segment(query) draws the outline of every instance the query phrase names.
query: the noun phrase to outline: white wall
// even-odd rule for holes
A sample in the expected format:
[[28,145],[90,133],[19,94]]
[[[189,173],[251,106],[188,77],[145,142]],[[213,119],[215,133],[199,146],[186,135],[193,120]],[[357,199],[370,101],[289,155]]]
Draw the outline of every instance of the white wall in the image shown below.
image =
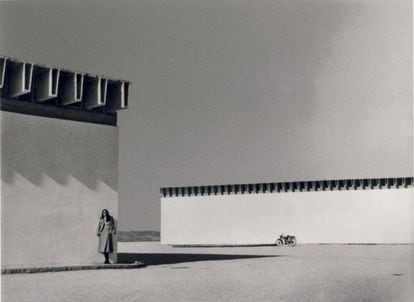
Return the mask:
[[105,207],[118,219],[118,129],[113,127],[1,112],[1,167],[1,219],[2,249],[1,254],[3,266],[27,266],[51,264],[70,264],[103,262],[103,256],[97,253],[98,239],[95,232],[101,210]]
[[414,205],[412,189],[386,189],[379,190],[335,191],[309,192],[268,193],[260,194],[177,197],[161,198],[161,243],[166,244],[264,244],[273,243],[280,233],[296,235],[299,243],[405,243],[414,242],[412,235],[414,217],[413,212]]

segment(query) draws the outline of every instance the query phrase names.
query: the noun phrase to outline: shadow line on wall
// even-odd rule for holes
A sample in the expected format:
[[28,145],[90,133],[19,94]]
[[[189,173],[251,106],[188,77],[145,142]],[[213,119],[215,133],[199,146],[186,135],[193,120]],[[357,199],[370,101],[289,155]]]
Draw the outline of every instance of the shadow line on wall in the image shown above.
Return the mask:
[[41,117],[35,117],[19,114],[2,112],[1,127],[2,142],[1,147],[1,160],[2,164],[1,175],[2,181],[7,184],[13,184],[17,173],[35,185],[42,186],[48,176],[62,186],[68,185],[71,176],[76,179],[90,189],[95,190],[99,181],[103,181],[114,190],[118,191],[118,133],[115,127],[88,124],[79,122],[67,121]]

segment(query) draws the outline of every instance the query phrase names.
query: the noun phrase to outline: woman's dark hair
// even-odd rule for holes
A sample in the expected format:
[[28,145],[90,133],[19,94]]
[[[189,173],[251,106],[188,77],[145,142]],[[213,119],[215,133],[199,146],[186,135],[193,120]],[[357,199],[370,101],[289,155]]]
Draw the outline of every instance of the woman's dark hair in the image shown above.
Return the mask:
[[104,213],[106,210],[107,214],[106,221],[108,222],[112,220],[112,217],[107,209],[103,209],[101,213],[101,219],[104,219]]

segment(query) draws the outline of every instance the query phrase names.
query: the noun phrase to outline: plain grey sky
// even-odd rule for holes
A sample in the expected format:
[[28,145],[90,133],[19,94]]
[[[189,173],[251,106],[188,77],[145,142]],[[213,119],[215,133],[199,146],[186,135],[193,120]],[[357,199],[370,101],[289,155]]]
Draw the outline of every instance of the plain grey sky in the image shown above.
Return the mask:
[[159,187],[176,186],[320,179],[405,176],[412,175],[412,107],[412,2],[408,0],[383,1],[313,0],[258,1],[242,0],[142,0],[137,1],[21,1],[0,3],[0,54],[25,60],[126,79],[133,82],[130,92],[130,108],[119,114],[120,147],[119,214],[120,227],[124,230],[158,230],[160,221]]

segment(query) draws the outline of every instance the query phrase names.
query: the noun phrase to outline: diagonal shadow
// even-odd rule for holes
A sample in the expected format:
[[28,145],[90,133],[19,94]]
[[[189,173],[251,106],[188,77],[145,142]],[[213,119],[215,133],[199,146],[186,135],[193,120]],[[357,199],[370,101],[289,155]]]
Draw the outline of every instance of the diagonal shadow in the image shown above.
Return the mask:
[[114,190],[118,191],[118,130],[114,127],[73,122],[55,119],[2,112],[1,125],[1,135],[2,141],[1,148],[1,181],[7,184],[14,184],[17,173],[38,186],[43,186],[46,178],[51,178],[62,186],[68,186],[72,176],[92,190],[97,190],[98,184],[101,180]]
[[220,254],[212,254],[168,253],[118,253],[118,263],[132,263],[136,261],[144,262],[145,265],[152,265],[173,264],[187,262],[210,261],[235,260],[238,259],[266,258],[269,257],[283,257],[283,255],[242,255]]

